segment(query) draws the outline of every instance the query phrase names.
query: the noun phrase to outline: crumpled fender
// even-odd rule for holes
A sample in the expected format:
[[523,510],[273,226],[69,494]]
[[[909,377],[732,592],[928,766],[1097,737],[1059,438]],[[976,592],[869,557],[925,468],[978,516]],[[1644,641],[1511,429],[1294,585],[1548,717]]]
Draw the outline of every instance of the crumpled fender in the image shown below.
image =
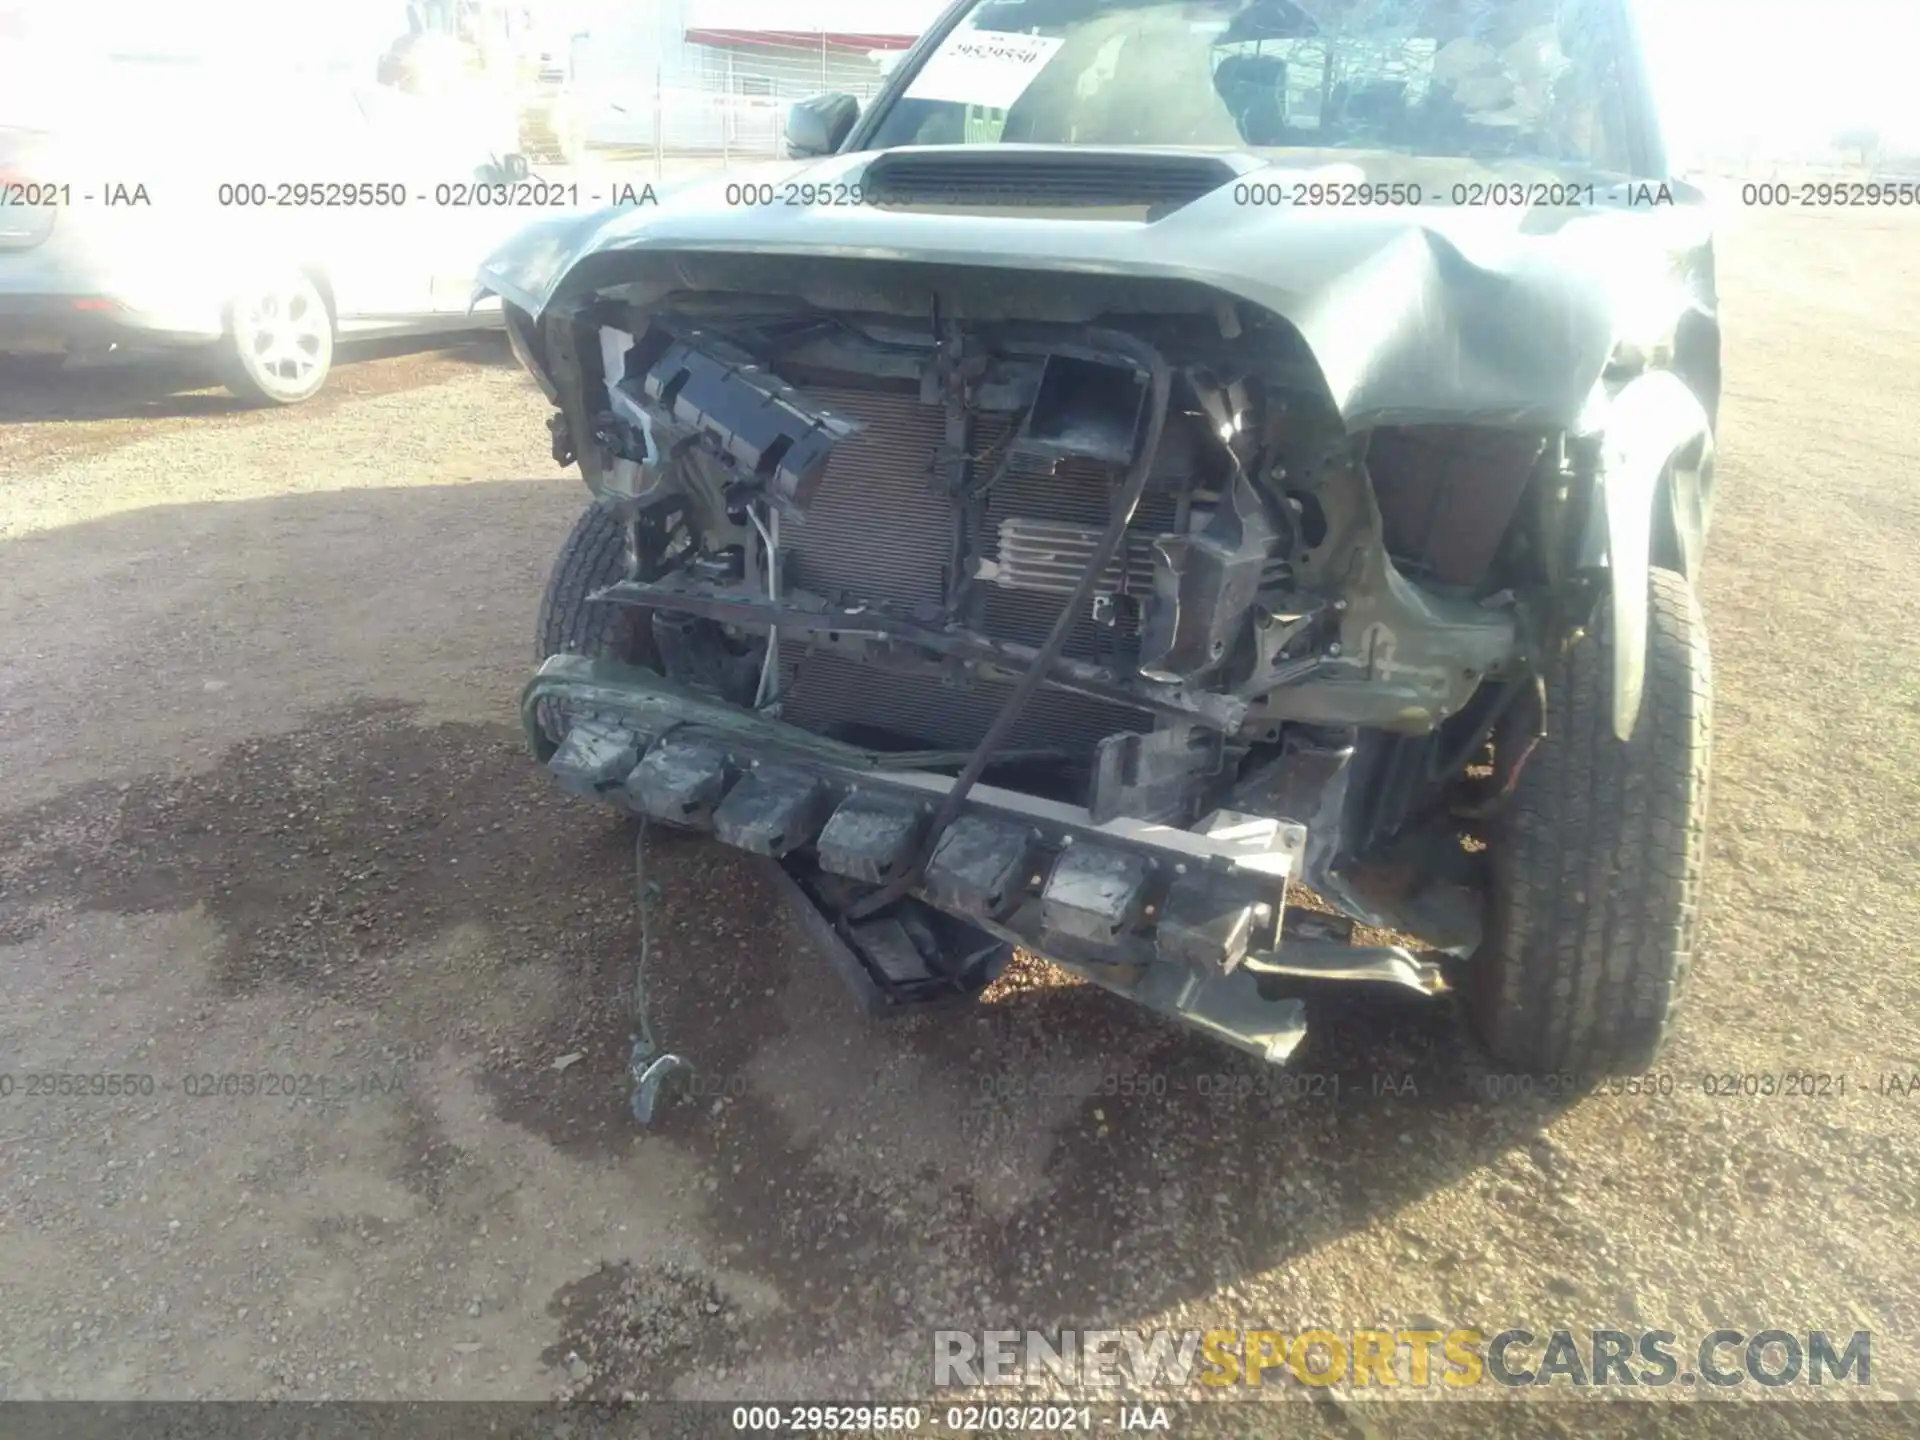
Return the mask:
[[1656,370],[1630,381],[1612,400],[1607,410],[1600,482],[1605,524],[1605,559],[1609,570],[1613,649],[1612,693],[1615,736],[1623,742],[1631,738],[1644,691],[1649,623],[1649,578],[1657,536],[1662,537],[1662,560],[1690,574],[1704,539],[1706,497],[1710,494],[1713,445],[1711,422],[1701,401],[1677,374]]

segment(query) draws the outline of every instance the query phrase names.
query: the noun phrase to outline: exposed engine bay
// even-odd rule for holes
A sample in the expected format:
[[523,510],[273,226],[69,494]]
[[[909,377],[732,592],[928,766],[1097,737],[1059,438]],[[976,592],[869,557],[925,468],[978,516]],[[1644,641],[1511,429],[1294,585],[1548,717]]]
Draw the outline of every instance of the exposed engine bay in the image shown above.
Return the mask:
[[[598,497],[628,525],[630,573],[598,598],[645,615],[661,676],[707,709],[678,704],[675,740],[628,754],[632,730],[556,725],[557,696],[594,678],[566,657],[549,664],[541,716],[578,788],[593,794],[619,769],[642,810],[684,823],[704,806],[721,838],[767,854],[828,855],[839,893],[810,898],[854,925],[914,897],[1112,982],[1132,940],[1143,964],[1180,955],[1204,972],[1322,973],[1327,963],[1432,990],[1436,972],[1400,946],[1275,957],[1287,879],[1307,882],[1347,917],[1299,912],[1309,946],[1359,922],[1391,928],[1458,956],[1479,942],[1471,841],[1446,808],[1524,686],[1530,619],[1522,596],[1491,578],[1530,484],[1576,458],[1549,434],[1434,427],[1347,433],[1294,332],[1227,304],[1096,325],[978,322],[834,312],[731,295],[640,310],[602,297],[564,322],[591,410],[556,420],[556,459],[579,460]],[[746,818],[717,804],[726,775],[762,768],[731,740],[817,739],[784,788],[769,781]],[[1102,826],[1140,837],[1211,837],[1192,858],[1224,881],[1188,896],[1180,857],[1084,845]],[[1010,894],[1037,891],[1031,924],[1007,924]],[[1047,818],[1072,819],[1048,856],[1032,853]],[[818,763],[844,772],[822,789]]]
[[[593,429],[608,458],[603,496],[636,514],[651,573],[608,598],[651,607],[668,674],[823,733],[897,749],[971,746],[1042,651],[1065,602],[1074,601],[1064,642],[1045,658],[1043,689],[1015,720],[1005,743],[1044,760],[1063,794],[1095,811],[1189,824],[1232,763],[1294,721],[1428,734],[1459,713],[1486,680],[1499,678],[1519,647],[1513,596],[1478,597],[1456,554],[1443,557],[1453,582],[1418,585],[1390,557],[1361,446],[1262,361],[1260,344],[1171,331],[1159,344],[1116,331],[949,325],[916,333],[893,321],[653,317],[640,332],[600,328],[607,406]],[[1152,802],[1124,788],[1140,754],[1181,755]],[[1503,500],[1511,513],[1545,438],[1506,447]],[[1484,475],[1474,493],[1441,498],[1454,506],[1486,499]],[[1503,529],[1476,506],[1476,535]]]

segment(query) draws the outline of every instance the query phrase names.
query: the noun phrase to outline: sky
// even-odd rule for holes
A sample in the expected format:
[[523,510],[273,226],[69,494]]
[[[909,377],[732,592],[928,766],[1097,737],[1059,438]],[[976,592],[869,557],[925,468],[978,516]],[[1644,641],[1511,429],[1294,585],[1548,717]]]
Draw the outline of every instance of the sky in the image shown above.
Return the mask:
[[1821,145],[1837,131],[1860,125],[1878,128],[1890,145],[1920,153],[1920,77],[1913,68],[1920,53],[1920,0],[1635,0],[1668,121],[1670,146],[1678,157],[1690,150],[1737,144],[1750,139],[1764,149]]

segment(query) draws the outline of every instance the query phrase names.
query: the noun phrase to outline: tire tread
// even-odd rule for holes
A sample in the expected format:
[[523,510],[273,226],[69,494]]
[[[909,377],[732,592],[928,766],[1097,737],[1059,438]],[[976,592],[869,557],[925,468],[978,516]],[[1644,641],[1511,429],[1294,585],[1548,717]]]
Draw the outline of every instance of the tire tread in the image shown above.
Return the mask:
[[591,602],[591,594],[622,579],[626,572],[627,539],[619,520],[597,504],[587,508],[576,522],[556,558],[540,605],[536,633],[536,663],[558,653],[572,653],[635,664],[652,664],[654,656],[648,612],[630,606]]
[[1646,685],[1633,737],[1623,745],[1612,733],[1610,643],[1604,621],[1547,676],[1547,737],[1532,757],[1493,844],[1495,918],[1471,993],[1477,1028],[1495,1057],[1531,1072],[1620,1073],[1650,1065],[1670,1035],[1692,964],[1698,925],[1710,780],[1711,674],[1705,627],[1691,585],[1677,573],[1655,569],[1651,577]]

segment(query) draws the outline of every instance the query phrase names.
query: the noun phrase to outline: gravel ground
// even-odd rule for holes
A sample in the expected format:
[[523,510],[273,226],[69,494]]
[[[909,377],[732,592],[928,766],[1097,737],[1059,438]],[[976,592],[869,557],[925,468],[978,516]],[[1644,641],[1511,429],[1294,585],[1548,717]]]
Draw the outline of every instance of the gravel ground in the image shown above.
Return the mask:
[[[1874,1331],[1874,1395],[1920,1396],[1920,1102],[1879,1093],[1882,1076],[1920,1073],[1919,995],[1895,948],[1920,931],[1913,877],[1920,852],[1920,589],[1912,417],[1920,400],[1920,223],[1832,212],[1736,220],[1722,259],[1729,336],[1720,505],[1703,594],[1716,648],[1718,751],[1708,933],[1664,1098],[1472,1099],[1480,1072],[1450,1007],[1348,995],[1316,1004],[1301,1072],[1343,1076],[1339,1096],[1224,1103],[1196,1095],[1201,1076],[1255,1074],[1237,1059],[1027,962],[951,1023],[861,1024],[751,868],[704,841],[661,841],[656,1022],[701,1078],[645,1135],[624,1116],[625,1005],[636,951],[628,830],[614,815],[564,801],[523,757],[512,714],[543,574],[584,493],[545,456],[544,405],[495,342],[357,358],[300,411],[244,412],[175,369],[114,369],[0,396],[0,1072],[151,1075],[152,1094],[0,1100],[0,1397],[841,1398],[926,1394],[932,1328],[1444,1326]],[[1848,1077],[1845,1096],[1714,1099],[1692,1092],[1695,1076],[1793,1070]],[[1071,1099],[1074,1086],[1115,1071],[1167,1078],[1156,1099]],[[1334,1398],[1313,1421],[1373,1436],[1407,1411]],[[296,1095],[190,1095],[191,1076],[286,1075]],[[1025,1099],[997,1092],[1039,1074],[1067,1094]],[[1415,1093],[1375,1094],[1374,1074],[1413,1077]]]

